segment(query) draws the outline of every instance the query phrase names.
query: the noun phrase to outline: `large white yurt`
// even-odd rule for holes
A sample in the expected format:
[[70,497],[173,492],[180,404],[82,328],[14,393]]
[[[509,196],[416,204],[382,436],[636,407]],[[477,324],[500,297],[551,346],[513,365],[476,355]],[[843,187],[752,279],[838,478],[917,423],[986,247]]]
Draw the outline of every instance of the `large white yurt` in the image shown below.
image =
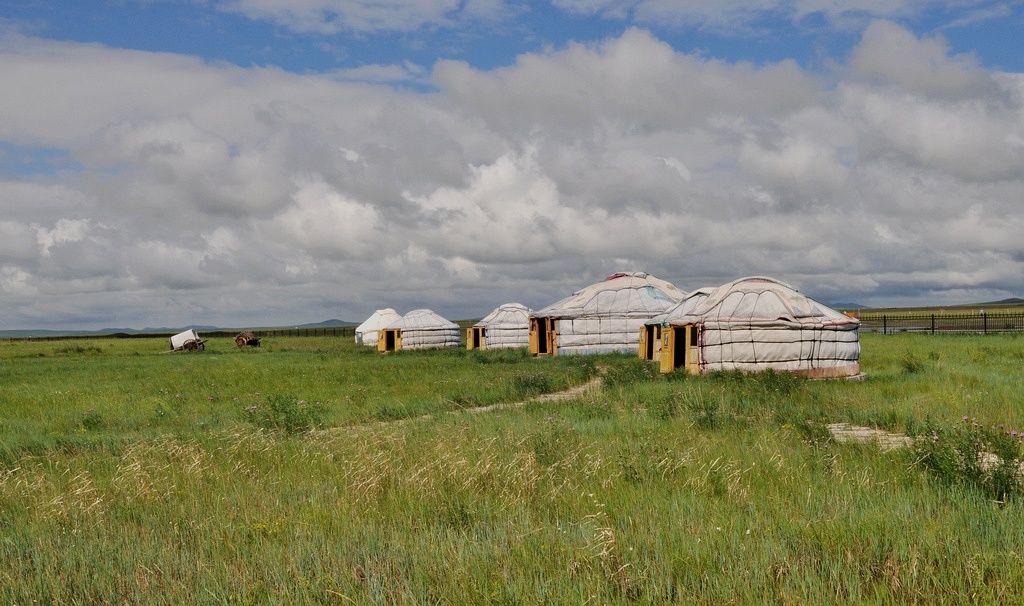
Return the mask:
[[378,331],[400,320],[402,316],[393,309],[389,308],[377,310],[361,324],[355,329],[355,340],[356,344],[367,346],[376,346],[378,342]]
[[537,355],[589,354],[615,352],[636,353],[639,342],[639,331],[644,322],[664,312],[680,301],[686,294],[670,283],[644,272],[625,272],[614,274],[534,313],[530,319],[530,352]]
[[498,349],[528,347],[529,343],[529,319],[532,311],[524,305],[517,303],[508,303],[501,305],[474,325],[467,329],[466,349]]
[[458,325],[427,309],[417,309],[409,312],[400,319],[379,331],[377,347],[379,351],[389,351],[461,347],[461,330]]
[[813,377],[846,377],[859,375],[859,321],[806,297],[787,284],[768,277],[747,277],[714,288],[707,296],[688,298],[667,314],[662,326],[661,370],[666,373],[681,367],[694,374],[706,371],[737,370],[748,372],[768,370],[787,371]]

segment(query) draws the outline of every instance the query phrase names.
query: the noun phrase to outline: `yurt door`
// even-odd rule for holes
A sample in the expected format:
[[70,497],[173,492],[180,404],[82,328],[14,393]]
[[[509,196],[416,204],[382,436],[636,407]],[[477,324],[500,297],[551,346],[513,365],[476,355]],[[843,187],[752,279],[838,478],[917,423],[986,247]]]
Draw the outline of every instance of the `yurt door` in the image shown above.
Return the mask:
[[697,325],[687,325],[685,338],[686,348],[686,353],[684,357],[683,363],[690,374],[700,374],[700,327]]
[[657,360],[661,344],[661,330],[659,325],[645,325],[640,328],[640,338],[638,354],[641,359],[650,361]]
[[674,371],[676,367],[675,362],[675,353],[677,342],[677,337],[680,327],[669,326],[662,329],[661,340],[660,373],[669,373]]
[[395,351],[401,347],[401,340],[398,329],[381,329],[378,334],[378,351],[384,352]]
[[555,354],[554,345],[553,319],[546,317],[531,317],[529,320],[529,350],[532,355],[551,355]]
[[699,352],[699,327],[695,325],[666,327],[662,332],[660,362],[660,371],[665,374],[681,367],[691,374],[699,374],[700,367]]
[[479,326],[474,326],[467,329],[467,350],[479,349],[483,349],[485,342],[485,327]]
[[542,333],[542,322],[541,318],[531,317],[529,319],[529,351],[531,355],[539,355],[543,354],[541,344],[547,341]]

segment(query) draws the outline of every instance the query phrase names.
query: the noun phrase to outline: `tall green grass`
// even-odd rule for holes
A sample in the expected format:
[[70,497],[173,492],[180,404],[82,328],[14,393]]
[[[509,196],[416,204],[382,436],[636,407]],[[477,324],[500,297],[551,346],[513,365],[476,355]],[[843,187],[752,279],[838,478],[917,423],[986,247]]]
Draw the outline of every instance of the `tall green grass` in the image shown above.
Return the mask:
[[266,340],[260,349],[236,349],[231,340],[208,343],[205,352],[169,352],[164,339],[103,339],[87,342],[5,342],[0,347],[0,460],[17,458],[20,453],[116,444],[165,433],[191,436],[196,432],[231,428],[244,419],[265,427],[275,424],[263,412],[275,406],[286,411],[282,399],[305,403],[318,411],[315,425],[335,426],[408,418],[506,402],[566,388],[589,378],[595,371],[592,360],[556,358],[536,361],[523,352],[449,350],[432,352],[400,352],[384,355],[341,338],[316,337]]
[[[999,504],[971,485],[944,481],[919,462],[914,449],[884,451],[874,444],[836,444],[823,427],[830,422],[854,422],[900,431],[970,417],[1021,428],[1018,340],[1008,337],[863,336],[864,381],[806,381],[783,375],[659,376],[631,356],[532,359],[520,353],[414,352],[383,356],[326,339],[265,345],[261,350],[169,354],[100,341],[97,350],[60,352],[61,344],[0,344],[0,424],[6,451],[0,478],[0,603],[288,604],[777,603],[1015,603],[1024,579],[1024,515],[1019,501]],[[248,418],[245,409],[270,398],[285,408],[291,401],[322,402],[323,414],[295,431]],[[609,381],[568,401],[534,401],[481,414],[465,411],[476,404],[510,403],[586,381],[598,368]]]

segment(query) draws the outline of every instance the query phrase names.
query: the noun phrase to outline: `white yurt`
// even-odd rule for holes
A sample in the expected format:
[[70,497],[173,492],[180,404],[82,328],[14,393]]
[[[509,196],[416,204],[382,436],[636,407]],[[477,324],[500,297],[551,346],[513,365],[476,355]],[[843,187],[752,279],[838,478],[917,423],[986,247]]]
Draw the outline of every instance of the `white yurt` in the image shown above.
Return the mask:
[[498,349],[528,347],[529,343],[529,321],[532,310],[524,305],[517,303],[508,303],[501,305],[467,330],[466,349]]
[[400,320],[402,316],[393,309],[389,308],[377,310],[361,324],[355,330],[355,340],[356,344],[367,346],[376,346],[378,342],[378,331]]
[[686,294],[668,282],[643,272],[623,272],[610,275],[602,281],[582,289],[534,313],[530,319],[530,352],[537,355],[589,354],[615,352],[636,353],[639,342],[639,331],[644,322],[664,312],[680,301]]
[[377,347],[379,351],[390,351],[440,348],[461,346],[461,330],[458,325],[427,309],[417,309],[409,312],[393,323],[379,331]]
[[714,288],[706,297],[690,297],[667,314],[662,326],[661,370],[666,373],[681,367],[692,373],[725,370],[756,371],[768,370],[787,371],[813,377],[846,377],[859,375],[859,320],[847,316],[805,296],[789,285],[768,277],[747,277]]

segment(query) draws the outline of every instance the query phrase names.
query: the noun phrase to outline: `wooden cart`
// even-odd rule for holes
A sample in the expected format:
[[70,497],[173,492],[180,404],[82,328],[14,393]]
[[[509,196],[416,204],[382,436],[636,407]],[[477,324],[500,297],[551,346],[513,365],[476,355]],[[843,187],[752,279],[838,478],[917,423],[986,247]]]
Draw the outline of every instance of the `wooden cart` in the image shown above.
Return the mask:
[[191,329],[174,335],[170,339],[170,347],[172,351],[196,351],[205,350],[205,341],[199,338],[198,334]]
[[252,331],[243,331],[234,338],[237,348],[242,348],[246,346],[255,347],[260,347],[261,338],[256,336]]

